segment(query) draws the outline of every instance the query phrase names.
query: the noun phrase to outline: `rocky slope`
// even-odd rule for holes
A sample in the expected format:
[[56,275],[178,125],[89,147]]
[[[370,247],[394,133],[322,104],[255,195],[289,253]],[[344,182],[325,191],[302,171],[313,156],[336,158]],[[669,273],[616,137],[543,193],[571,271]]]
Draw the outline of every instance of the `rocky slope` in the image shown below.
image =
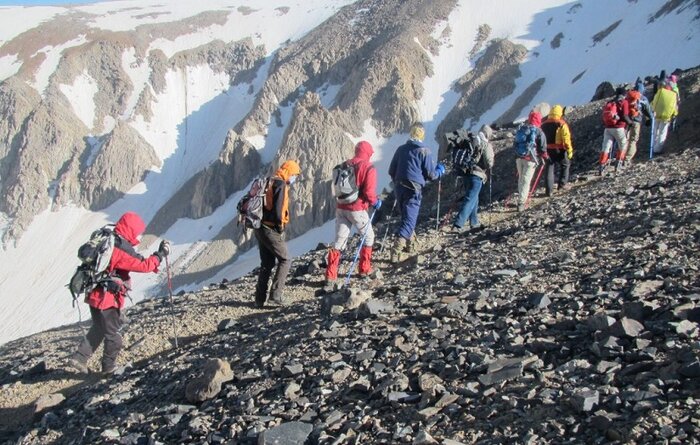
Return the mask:
[[84,380],[61,369],[60,363],[79,340],[79,327],[71,326],[13,342],[0,348],[0,376],[4,437],[10,443],[271,443],[283,436],[292,443],[609,443],[697,443],[700,439],[697,396],[700,392],[700,274],[695,260],[700,241],[700,146],[639,163],[625,173],[601,177],[581,171],[572,189],[548,199],[538,198],[534,207],[518,215],[498,201],[491,216],[484,212],[481,219],[493,221],[485,231],[469,235],[437,231],[430,219],[419,228],[420,252],[396,267],[386,263],[386,252],[379,256],[377,275],[368,282],[350,281],[350,293],[321,294],[323,249],[297,259],[289,286],[290,307],[256,310],[252,306],[253,276],[219,284],[212,289],[175,297],[174,313],[180,348],[172,349],[172,328],[167,300],[143,302],[130,309],[122,372],[107,381],[91,376]]

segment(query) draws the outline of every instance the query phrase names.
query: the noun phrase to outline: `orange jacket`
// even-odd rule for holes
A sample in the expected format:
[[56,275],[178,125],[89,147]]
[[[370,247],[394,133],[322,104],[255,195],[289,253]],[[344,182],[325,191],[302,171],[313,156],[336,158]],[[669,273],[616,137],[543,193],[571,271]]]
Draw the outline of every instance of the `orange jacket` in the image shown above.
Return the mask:
[[278,227],[283,229],[289,221],[289,193],[288,182],[290,177],[299,175],[301,172],[297,161],[289,160],[283,163],[272,178],[266,191],[265,204],[263,210],[262,224],[271,227]]

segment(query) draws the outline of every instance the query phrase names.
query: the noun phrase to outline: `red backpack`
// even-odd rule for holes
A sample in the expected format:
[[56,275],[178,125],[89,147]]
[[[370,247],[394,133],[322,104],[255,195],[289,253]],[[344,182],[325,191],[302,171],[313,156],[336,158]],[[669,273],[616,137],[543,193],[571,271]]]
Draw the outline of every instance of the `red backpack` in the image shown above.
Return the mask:
[[602,115],[602,119],[603,123],[606,128],[611,128],[616,127],[620,120],[621,106],[617,100],[611,100],[606,103],[603,108]]

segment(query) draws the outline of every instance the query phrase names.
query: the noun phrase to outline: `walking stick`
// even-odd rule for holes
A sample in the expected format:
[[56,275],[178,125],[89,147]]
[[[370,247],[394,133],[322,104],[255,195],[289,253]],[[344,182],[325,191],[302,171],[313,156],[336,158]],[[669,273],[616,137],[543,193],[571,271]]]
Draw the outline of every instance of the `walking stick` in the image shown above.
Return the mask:
[[540,180],[542,174],[547,163],[543,163],[542,167],[540,167],[540,169],[535,181],[531,189],[525,204],[526,207],[531,198],[535,191]]
[[356,263],[359,257],[360,252],[364,244],[366,237],[367,233],[372,226],[372,222],[377,210],[375,209],[370,217],[367,227],[364,232],[360,243],[356,253],[353,261],[348,271],[344,284],[346,287],[350,281],[350,277],[354,269]]
[[[383,252],[385,244],[386,237],[387,237],[390,226],[390,222],[387,222],[387,226],[384,235],[382,239],[381,246],[379,253],[381,255]],[[393,217],[393,214],[396,206],[397,200],[396,196],[395,196],[391,211],[389,217],[389,218]]]
[[168,257],[166,254],[165,258],[167,275],[167,282],[168,286],[171,315],[172,326],[174,335],[174,341],[175,349],[178,349],[179,345],[178,344],[178,340],[176,328],[174,308],[172,289],[172,285],[170,268],[169,263]]
[[492,173],[492,169],[489,169],[488,177],[489,185],[489,226],[491,225],[492,219],[491,221],[492,215],[492,179],[493,181]]
[[440,216],[439,218],[440,212],[441,191],[441,177],[438,181],[438,200],[437,205],[436,226],[436,231],[440,230],[439,229],[440,221]]

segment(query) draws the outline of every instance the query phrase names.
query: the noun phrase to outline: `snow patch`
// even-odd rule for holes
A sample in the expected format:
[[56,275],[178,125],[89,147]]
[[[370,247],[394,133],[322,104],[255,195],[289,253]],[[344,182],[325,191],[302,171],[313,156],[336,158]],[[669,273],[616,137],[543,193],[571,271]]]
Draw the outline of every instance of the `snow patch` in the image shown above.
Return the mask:
[[320,97],[321,104],[327,109],[330,109],[335,103],[336,97],[342,86],[342,84],[335,85],[327,83],[317,90],[317,93]]
[[66,97],[70,103],[76,116],[83,122],[88,129],[92,129],[94,125],[95,115],[95,107],[94,96],[98,91],[98,87],[97,83],[89,74],[85,69],[81,74],[76,77],[72,85],[64,84],[60,84],[59,88]]
[[134,110],[138,103],[139,98],[147,84],[151,72],[150,68],[144,59],[136,56],[136,48],[129,48],[122,53],[122,68],[127,74],[131,81],[133,89],[130,96],[127,101],[125,110],[119,118],[126,119],[132,116]]
[[[35,74],[34,82],[29,84],[34,88],[43,96],[44,91],[48,84],[51,76],[55,71],[62,56],[63,51],[69,48],[81,45],[88,42],[83,34],[82,36],[57,46],[52,47],[48,46],[41,49],[37,53],[43,53],[47,56],[38,69]],[[91,128],[92,124],[88,127]]]
[[0,57],[0,82],[14,75],[18,72],[22,65],[22,64],[18,59],[16,55],[8,55],[6,56]]

